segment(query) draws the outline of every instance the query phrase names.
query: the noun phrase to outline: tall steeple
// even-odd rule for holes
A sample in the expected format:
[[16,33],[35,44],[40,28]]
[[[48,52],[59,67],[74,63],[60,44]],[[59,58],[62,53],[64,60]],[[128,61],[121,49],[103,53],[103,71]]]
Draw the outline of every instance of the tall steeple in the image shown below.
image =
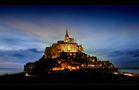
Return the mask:
[[71,38],[69,36],[67,26],[66,28],[66,32],[64,41],[67,42],[71,41],[70,40],[69,38]]
[[69,37],[68,32],[67,26],[66,28],[66,32],[65,37]]

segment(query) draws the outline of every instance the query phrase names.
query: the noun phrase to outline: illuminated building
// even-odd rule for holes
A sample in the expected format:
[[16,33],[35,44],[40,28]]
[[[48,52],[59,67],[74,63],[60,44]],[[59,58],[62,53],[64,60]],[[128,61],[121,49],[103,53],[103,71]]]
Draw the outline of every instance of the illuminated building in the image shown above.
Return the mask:
[[71,71],[76,70],[83,68],[91,68],[96,69],[100,68],[105,69],[110,69],[108,70],[113,71],[118,70],[113,68],[115,68],[113,64],[108,61],[99,61],[96,56],[91,56],[84,53],[84,49],[83,49],[82,45],[78,45],[75,41],[75,39],[70,37],[68,33],[68,31],[66,28],[66,32],[64,40],[58,41],[50,46],[51,47],[46,47],[44,51],[44,55],[37,61],[32,63],[28,63],[24,66],[24,70],[26,73],[25,77],[26,76],[29,76],[29,74],[36,74],[41,73],[48,72],[48,73],[52,71],[52,72],[55,71],[67,70]]
[[53,46],[47,47],[46,48],[44,54],[46,59],[47,58],[55,58],[59,57],[60,53],[62,52],[66,52],[72,55],[73,54],[77,52],[83,52],[83,47],[82,46],[77,44],[74,39],[75,38],[71,38],[68,33],[68,31],[66,28],[66,32],[65,37],[63,41],[56,41],[58,42],[51,45]]

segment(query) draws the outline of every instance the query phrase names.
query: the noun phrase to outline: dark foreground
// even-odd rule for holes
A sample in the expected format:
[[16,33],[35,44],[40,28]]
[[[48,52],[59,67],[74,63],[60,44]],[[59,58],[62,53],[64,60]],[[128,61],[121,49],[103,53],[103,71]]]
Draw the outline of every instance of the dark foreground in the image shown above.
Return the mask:
[[10,75],[6,75],[0,76],[0,83],[1,85],[8,84],[26,84],[24,85],[29,84],[139,84],[139,77],[135,76],[129,77],[131,76],[117,75],[113,75],[115,74],[101,72],[97,70],[89,69],[83,69],[79,70],[71,72],[67,71],[63,71],[55,73],[44,74],[40,76],[37,76],[25,77],[25,73],[22,73]]

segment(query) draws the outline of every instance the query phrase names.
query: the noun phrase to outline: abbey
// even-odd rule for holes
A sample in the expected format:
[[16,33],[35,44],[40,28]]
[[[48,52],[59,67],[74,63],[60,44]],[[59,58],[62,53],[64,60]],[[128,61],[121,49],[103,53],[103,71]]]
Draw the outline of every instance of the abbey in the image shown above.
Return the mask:
[[64,40],[60,41],[56,41],[58,42],[53,44],[49,47],[47,47],[45,48],[43,56],[37,61],[35,62],[29,62],[25,65],[24,66],[24,70],[28,76],[28,74],[37,74],[44,73],[67,70],[71,71],[78,70],[82,68],[90,68],[103,70],[104,69],[109,71],[113,71],[117,70],[111,62],[107,61],[102,61],[98,60],[96,56],[92,56],[88,55],[84,52],[84,47],[83,49],[82,45],[78,45],[75,41],[75,39],[70,37],[67,29],[66,28],[66,32]]
[[82,46],[77,44],[74,39],[75,38],[71,38],[68,33],[68,30],[66,29],[65,39],[62,41],[56,41],[58,42],[51,45],[53,46],[47,47],[46,48],[44,54],[46,59],[47,58],[55,58],[59,57],[61,52],[67,52],[71,54],[71,55],[76,53],[79,52],[83,52],[83,47]]

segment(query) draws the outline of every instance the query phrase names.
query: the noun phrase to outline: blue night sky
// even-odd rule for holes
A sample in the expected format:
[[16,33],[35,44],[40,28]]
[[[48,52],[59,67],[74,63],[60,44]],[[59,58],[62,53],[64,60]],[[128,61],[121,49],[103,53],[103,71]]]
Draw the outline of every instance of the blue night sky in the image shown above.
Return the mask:
[[78,44],[82,44],[87,54],[97,56],[101,60],[108,60],[113,63],[117,67],[139,67],[139,28],[139,6],[63,6],[41,6],[0,6],[0,68],[23,68],[27,62],[33,62],[38,60],[43,54],[44,48],[51,45],[59,40],[63,40],[64,38],[66,26],[68,27],[69,33],[71,37],[75,38]]

